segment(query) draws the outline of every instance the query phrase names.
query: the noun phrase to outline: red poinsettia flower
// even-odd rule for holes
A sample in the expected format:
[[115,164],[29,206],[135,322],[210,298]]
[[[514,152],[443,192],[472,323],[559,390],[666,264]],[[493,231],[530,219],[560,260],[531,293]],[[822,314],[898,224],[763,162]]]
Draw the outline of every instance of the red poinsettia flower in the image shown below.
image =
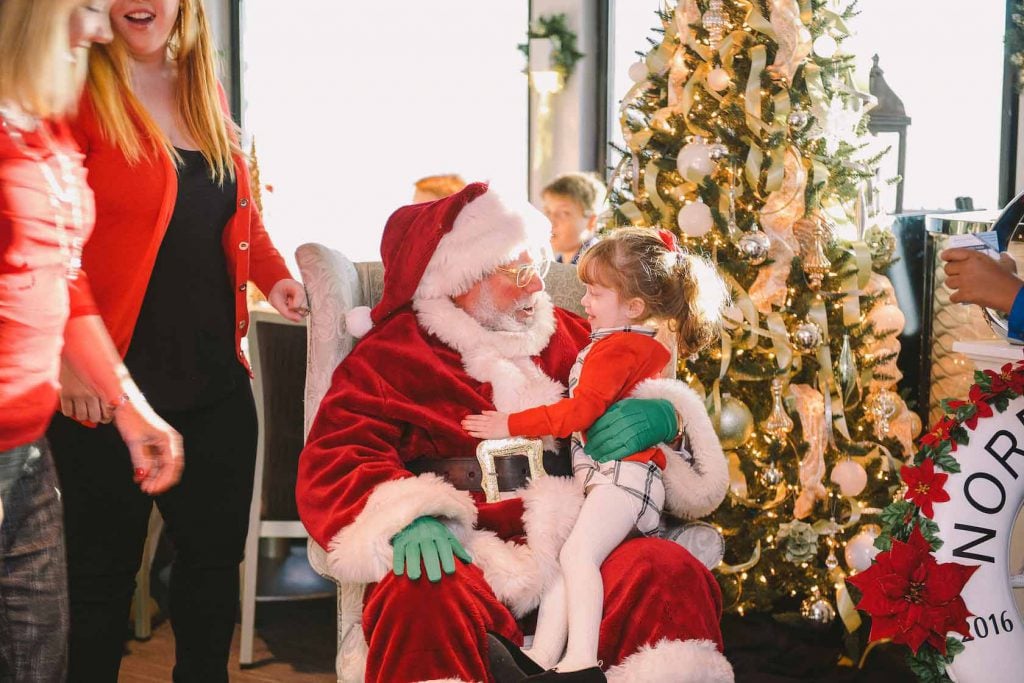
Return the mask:
[[895,642],[907,645],[915,654],[925,641],[942,653],[946,654],[946,636],[951,630],[969,636],[967,618],[973,616],[966,607],[961,594],[964,585],[978,567],[952,563],[938,563],[932,555],[930,546],[916,526],[907,542],[893,540],[891,551],[880,553],[871,568],[846,579],[863,593],[857,607],[872,616],[871,641],[890,638]]
[[949,401],[948,405],[951,410],[956,411],[965,406],[972,405],[975,409],[973,412],[963,423],[967,428],[972,430],[976,428],[979,419],[991,417],[994,413],[992,408],[987,401],[992,397],[992,393],[987,393],[977,385],[971,387],[967,401],[957,400]]
[[989,370],[983,371],[991,380],[990,384],[992,393],[997,394],[1004,392],[1008,389],[1018,395],[1024,394],[1024,372],[1019,368],[1015,371],[1012,363],[1007,363],[1001,369],[999,373]]
[[957,424],[955,419],[949,416],[944,416],[933,426],[931,430],[922,436],[919,440],[919,445],[935,448],[942,443],[950,440],[950,432]]
[[933,518],[933,503],[950,501],[950,497],[944,488],[944,484],[948,478],[948,474],[936,472],[932,458],[925,458],[918,467],[902,466],[900,472],[901,477],[908,487],[904,498],[911,501],[921,509],[923,514],[929,518]]

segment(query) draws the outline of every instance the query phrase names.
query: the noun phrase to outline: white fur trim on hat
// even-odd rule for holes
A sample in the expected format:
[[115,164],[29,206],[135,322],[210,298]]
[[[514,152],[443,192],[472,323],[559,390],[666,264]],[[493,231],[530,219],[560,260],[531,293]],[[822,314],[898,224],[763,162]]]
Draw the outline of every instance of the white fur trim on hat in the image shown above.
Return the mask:
[[357,306],[346,312],[344,317],[345,321],[345,329],[350,335],[356,338],[360,338],[364,336],[369,332],[373,325],[370,308],[365,306]]
[[616,666],[606,672],[608,683],[732,683],[735,679],[733,670],[727,659],[718,651],[714,642],[707,640],[689,640],[683,641],[663,639],[652,646],[648,645],[643,646]]
[[549,243],[550,223],[537,209],[525,201],[512,201],[502,197],[492,189],[468,203],[458,214],[450,231],[440,239],[415,292],[414,299],[447,297],[464,293],[498,266],[512,262],[524,251],[545,247]]
[[476,521],[477,509],[468,492],[459,491],[436,475],[427,473],[417,476],[389,481],[376,486],[356,519],[337,533],[328,545],[328,568],[331,576],[340,582],[370,583],[378,581],[392,570],[393,554],[391,539],[411,522],[422,516],[434,516],[444,523],[463,544]]
[[521,617],[537,607],[545,588],[559,572],[559,552],[574,525],[583,501],[583,490],[572,478],[545,476],[531,482],[527,488],[519,491],[524,503],[523,521],[526,532],[526,544],[500,540],[493,532],[475,530],[469,538],[467,548],[475,564],[479,566],[498,599],[510,608],[517,617]]
[[669,513],[684,519],[696,519],[712,513],[725,498],[729,486],[728,464],[703,402],[694,391],[680,381],[665,379],[650,379],[639,384],[631,394],[634,398],[660,398],[671,402],[682,419],[683,427],[692,451],[693,461],[688,463],[676,452],[662,445],[667,457],[667,467],[663,474],[666,491],[666,507]]

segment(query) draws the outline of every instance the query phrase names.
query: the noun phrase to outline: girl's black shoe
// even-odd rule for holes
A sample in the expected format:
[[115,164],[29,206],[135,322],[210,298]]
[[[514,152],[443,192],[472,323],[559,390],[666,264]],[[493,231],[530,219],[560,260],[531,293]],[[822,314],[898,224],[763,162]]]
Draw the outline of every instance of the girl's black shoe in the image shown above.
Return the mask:
[[604,673],[598,666],[570,672],[559,672],[552,669],[539,674],[529,676],[524,679],[525,682],[564,683],[605,683],[607,679]]
[[498,683],[520,683],[529,676],[544,673],[544,669],[530,658],[516,645],[499,634],[488,632],[488,655],[490,672]]

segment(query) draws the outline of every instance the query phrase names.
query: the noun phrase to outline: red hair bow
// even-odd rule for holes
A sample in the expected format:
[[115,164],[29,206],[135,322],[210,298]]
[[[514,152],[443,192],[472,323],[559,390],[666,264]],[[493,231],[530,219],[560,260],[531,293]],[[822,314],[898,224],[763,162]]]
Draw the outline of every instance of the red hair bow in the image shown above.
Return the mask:
[[668,250],[674,252],[680,252],[680,249],[676,241],[675,235],[670,230],[660,229],[657,232],[658,236],[665,245]]

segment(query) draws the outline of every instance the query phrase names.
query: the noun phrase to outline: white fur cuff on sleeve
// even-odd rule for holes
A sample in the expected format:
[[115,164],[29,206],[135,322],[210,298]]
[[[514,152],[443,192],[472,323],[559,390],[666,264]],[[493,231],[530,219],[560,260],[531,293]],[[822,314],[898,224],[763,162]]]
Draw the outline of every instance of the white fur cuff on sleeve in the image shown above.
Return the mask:
[[390,481],[377,486],[366,502],[363,509],[353,522],[340,530],[330,542],[328,550],[328,568],[331,576],[340,582],[368,583],[378,581],[392,568],[393,554],[391,538],[420,516],[435,516],[449,528],[463,544],[476,521],[477,509],[469,494],[458,490],[436,475],[427,473],[418,476]]
[[728,490],[729,480],[727,461],[704,404],[694,391],[678,380],[662,379],[651,379],[640,383],[632,393],[633,398],[664,399],[672,403],[682,419],[685,433],[692,451],[693,460],[689,463],[676,452],[663,446],[667,459],[667,467],[663,474],[666,491],[666,507],[671,514],[686,519],[700,518],[713,512],[724,499]]

